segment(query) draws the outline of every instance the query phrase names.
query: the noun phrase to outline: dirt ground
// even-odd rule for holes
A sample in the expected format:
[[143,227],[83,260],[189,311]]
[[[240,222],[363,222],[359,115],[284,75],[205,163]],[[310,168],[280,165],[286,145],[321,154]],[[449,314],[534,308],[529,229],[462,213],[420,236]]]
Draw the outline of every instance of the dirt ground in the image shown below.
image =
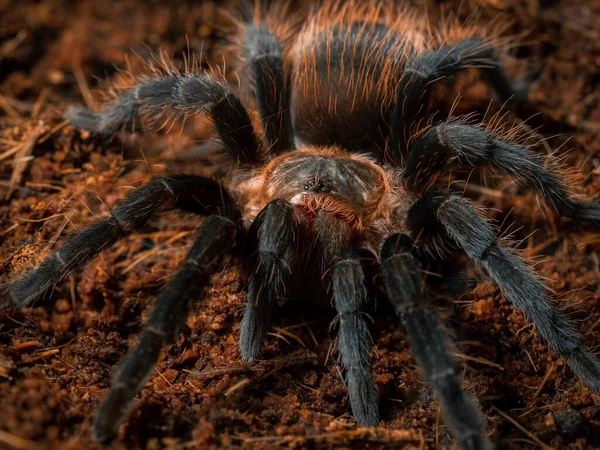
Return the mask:
[[[226,19],[211,2],[191,1],[178,2],[41,0],[36,2],[0,0],[0,284],[14,280],[44,259],[72,234],[105,216],[132,189],[158,174],[200,172],[211,134],[204,121],[188,121],[183,132],[125,136],[106,141],[72,128],[61,117],[69,104],[102,105],[102,94],[129,63],[134,72],[159,49],[178,56],[187,50],[219,63]],[[334,312],[295,305],[285,307],[266,344],[265,361],[250,367],[240,361],[237,343],[246,282],[239,260],[232,256],[227,267],[214,277],[206,302],[196,305],[182,333],[165,352],[111,449],[162,448],[451,448],[452,442],[428,385],[421,381],[413,356],[394,317],[383,308],[374,317],[373,372],[380,395],[381,427],[371,430],[355,429],[336,359],[334,333],[328,328]],[[83,270],[58,285],[51,297],[26,310],[0,312],[0,449],[98,449],[89,435],[91,418],[121,357],[134,344],[158,291],[170,280],[185,255],[200,222],[194,217],[171,213],[114,246]],[[474,288],[454,297],[440,291],[435,301],[457,343],[466,390],[478,399],[487,421],[486,431],[500,448],[600,449],[600,398],[579,382],[564,362],[541,341],[534,328],[499,293],[494,284],[467,270]],[[533,151],[561,158],[575,196],[598,198],[600,185],[600,1],[501,0],[413,0],[414,7],[427,10],[433,23],[452,12],[464,18],[479,4],[478,23],[487,23],[499,17],[510,23],[504,34],[518,37],[513,72],[535,76],[528,102],[529,125],[544,139]],[[546,212],[535,197],[511,182],[473,179],[462,191],[488,208],[489,215],[535,265],[556,300],[564,307],[590,346],[600,346],[600,238]],[[485,111],[491,94],[482,82],[462,86],[459,112]],[[236,2],[221,1],[221,6],[230,11]]]

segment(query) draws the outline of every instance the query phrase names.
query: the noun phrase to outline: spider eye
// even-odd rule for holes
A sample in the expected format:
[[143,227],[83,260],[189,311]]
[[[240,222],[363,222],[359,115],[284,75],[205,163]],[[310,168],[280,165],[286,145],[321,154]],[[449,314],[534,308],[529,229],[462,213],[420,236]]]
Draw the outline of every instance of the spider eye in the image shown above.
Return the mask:
[[320,192],[324,192],[325,193],[330,191],[329,187],[324,183],[323,182],[319,182],[317,187]]
[[315,181],[310,181],[303,186],[304,190],[312,191],[314,192],[318,191],[324,193],[330,192],[330,190],[329,186],[325,183],[321,181],[317,183],[313,182]]

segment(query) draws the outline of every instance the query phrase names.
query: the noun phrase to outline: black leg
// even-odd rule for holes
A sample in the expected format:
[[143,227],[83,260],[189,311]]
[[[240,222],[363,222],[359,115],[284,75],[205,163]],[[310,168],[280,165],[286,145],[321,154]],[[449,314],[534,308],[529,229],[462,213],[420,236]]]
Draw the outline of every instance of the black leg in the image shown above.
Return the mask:
[[240,329],[240,351],[243,359],[250,362],[260,358],[266,335],[269,330],[272,314],[278,300],[281,296],[284,283],[284,277],[290,272],[292,252],[294,247],[296,224],[292,205],[282,200],[275,200],[265,207],[253,222],[249,235],[256,233],[258,244],[258,250],[250,280],[247,298],[247,303]]
[[253,21],[245,24],[245,41],[244,52],[246,57],[250,62],[252,79],[254,83],[259,112],[265,131],[266,144],[273,152],[278,153],[292,149],[294,144],[290,110],[289,91],[284,71],[282,48],[276,36],[270,31],[265,23],[257,23]]
[[104,113],[97,113],[81,107],[70,107],[64,115],[74,126],[102,135],[111,135],[121,128],[135,121],[140,112],[159,115],[170,109],[185,114],[208,114],[212,119],[220,138],[232,160],[244,164],[255,164],[261,160],[260,145],[247,112],[240,101],[228,86],[204,75],[171,75],[143,81],[138,85],[123,92]]
[[40,266],[12,285],[11,290],[12,304],[18,308],[27,307],[41,295],[69,274],[83,267],[103,250],[142,226],[155,214],[176,208],[204,215],[216,213],[223,214],[238,214],[233,200],[221,185],[215,181],[199,176],[178,176],[170,178],[158,178],[138,189],[125,199],[108,219],[94,225],[89,229],[75,236]]
[[411,208],[408,215],[408,224],[414,235],[429,236],[437,226],[440,232],[444,232],[480,267],[486,270],[499,287],[504,296],[517,308],[522,311],[527,319],[533,321],[538,331],[551,347],[560,353],[578,377],[596,393],[600,393],[600,361],[581,341],[577,333],[568,320],[548,299],[543,285],[528,269],[523,259],[510,253],[498,243],[493,228],[478,215],[469,201],[460,197],[444,194],[428,193]]
[[475,403],[461,388],[458,365],[449,352],[450,345],[447,335],[432,312],[428,309],[421,293],[422,271],[420,263],[411,253],[413,242],[407,235],[392,235],[384,244],[381,253],[381,274],[385,285],[389,300],[400,320],[425,380],[430,383],[444,411],[444,416],[461,448],[467,450],[491,449],[491,444],[483,430],[483,418]]
[[372,344],[372,340],[369,329],[369,323],[370,319],[368,315],[369,302],[365,279],[364,267],[375,260],[375,256],[369,251],[351,249],[341,253],[338,261],[334,262],[332,272],[333,296],[339,322],[338,345],[340,362],[345,372],[351,408],[354,416],[361,427],[376,427],[379,423],[378,398],[376,388],[372,378],[370,360],[370,348]]
[[111,389],[98,408],[93,422],[92,431],[94,439],[101,442],[108,442],[117,435],[119,426],[126,417],[132,405],[134,397],[140,392],[155,367],[163,347],[171,343],[185,322],[193,303],[202,299],[205,288],[212,274],[224,255],[234,246],[236,239],[237,225],[230,219],[220,216],[210,216],[205,221],[183,265],[175,278],[156,298],[154,309],[140,337],[138,346],[128,353],[114,377]]
[[418,139],[406,159],[404,176],[408,187],[413,191],[422,192],[433,183],[436,177],[453,165],[468,165],[476,167],[484,166],[511,175],[537,191],[548,205],[561,215],[579,222],[589,222],[600,225],[600,204],[579,202],[569,197],[558,175],[543,167],[528,151],[525,147],[509,142],[496,139],[477,126],[454,123],[444,123],[433,127]]
[[490,83],[504,102],[517,94],[516,102],[522,101],[524,93],[516,92],[503,69],[500,65],[490,44],[483,39],[469,39],[452,46],[447,46],[424,54],[408,62],[405,68],[397,90],[396,105],[392,113],[391,123],[392,137],[389,147],[393,158],[398,162],[407,154],[406,135],[410,122],[415,121],[422,107],[427,107],[429,99],[428,85],[441,78],[454,76],[464,70],[473,67],[482,69]]

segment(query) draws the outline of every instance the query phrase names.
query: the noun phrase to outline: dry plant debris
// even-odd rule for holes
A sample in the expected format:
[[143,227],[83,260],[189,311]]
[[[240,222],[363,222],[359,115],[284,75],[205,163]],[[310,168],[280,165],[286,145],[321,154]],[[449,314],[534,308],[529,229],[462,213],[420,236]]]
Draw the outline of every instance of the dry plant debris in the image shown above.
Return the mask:
[[[21,1],[0,0],[0,282],[12,281],[56,249],[68,236],[104,216],[132,189],[157,174],[202,170],[206,142],[212,135],[204,120],[188,121],[183,132],[128,136],[104,142],[68,126],[61,115],[68,104],[99,105],[118,69],[141,70],[139,60],[148,60],[152,50],[180,56],[189,50],[219,64],[223,55],[218,6],[231,10],[236,2],[144,2],[140,0],[71,2],[66,0]],[[286,305],[279,328],[273,330],[265,349],[269,360],[252,367],[240,363],[237,338],[246,282],[240,262],[232,258],[227,269],[214,278],[208,301],[195,307],[184,331],[164,355],[112,449],[203,448],[447,448],[451,443],[430,390],[420,379],[413,357],[395,320],[382,308],[375,318],[375,345],[372,356],[384,423],[379,429],[357,430],[348,412],[346,394],[335,360],[334,341],[327,328],[333,312]],[[0,312],[0,447],[18,449],[97,449],[88,432],[93,411],[108,387],[115,365],[134,342],[156,293],[167,282],[184,257],[198,223],[192,216],[173,215],[154,221],[145,231],[126,239],[59,286],[51,302],[19,312]],[[467,390],[479,400],[488,421],[487,432],[504,448],[592,449],[600,446],[600,399],[584,386],[490,283],[471,273],[477,287],[458,297],[436,299],[457,342]],[[536,151],[556,154],[571,171],[574,194],[597,198],[600,186],[600,3],[579,1],[413,0],[414,7],[426,9],[433,20],[452,13],[464,18],[477,5],[482,24],[501,17],[511,22],[506,32],[521,37],[514,51],[521,73],[538,73],[528,100],[532,112],[540,112],[526,122],[545,139]],[[489,214],[534,264],[556,299],[568,310],[588,345],[600,345],[600,238],[546,215],[533,194],[524,194],[515,185],[474,178],[458,187],[489,208]],[[457,113],[486,110],[490,94],[482,83],[463,83]]]

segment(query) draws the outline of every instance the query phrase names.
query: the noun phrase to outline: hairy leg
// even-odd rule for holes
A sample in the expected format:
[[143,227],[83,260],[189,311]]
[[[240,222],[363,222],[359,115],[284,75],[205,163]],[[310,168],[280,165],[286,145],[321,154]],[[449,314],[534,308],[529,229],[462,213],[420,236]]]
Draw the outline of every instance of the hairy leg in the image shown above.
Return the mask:
[[250,21],[244,25],[245,33],[245,39],[244,53],[251,65],[251,77],[253,81],[260,115],[265,132],[266,145],[274,152],[278,153],[292,149],[294,145],[290,108],[290,94],[288,84],[285,76],[283,62],[283,52],[279,39],[270,31],[266,23]]
[[558,175],[542,166],[523,146],[510,142],[499,140],[477,126],[455,123],[443,123],[433,127],[417,140],[413,148],[406,158],[404,176],[407,187],[415,192],[423,191],[441,174],[450,167],[464,165],[476,167],[483,166],[515,177],[520,181],[537,191],[547,204],[559,214],[579,222],[588,222],[600,225],[600,202],[580,202],[569,197]]
[[270,326],[272,313],[282,293],[284,278],[290,271],[296,224],[292,205],[282,200],[275,200],[267,205],[256,218],[248,235],[256,234],[258,248],[249,284],[246,307],[240,329],[240,351],[243,359],[250,362],[260,358],[265,339]]
[[69,107],[64,116],[75,126],[101,135],[110,136],[119,129],[134,122],[141,112],[160,114],[169,109],[185,114],[204,114],[209,115],[228,154],[234,163],[255,164],[261,161],[262,155],[259,142],[247,112],[241,102],[233,93],[230,87],[205,75],[168,75],[160,78],[145,80],[136,86],[125,91],[115,99],[105,112],[97,113],[81,107]]
[[369,304],[368,293],[365,284],[365,265],[375,260],[375,256],[367,250],[348,249],[344,251],[333,264],[332,275],[333,295],[335,308],[338,314],[339,326],[338,339],[339,359],[344,370],[352,412],[359,425],[365,427],[376,427],[379,423],[378,399],[376,388],[371,374],[370,355],[372,340],[369,329],[369,318],[368,314]]
[[523,259],[511,253],[498,243],[493,227],[479,216],[469,201],[457,196],[435,193],[428,193],[417,201],[408,213],[408,225],[413,233],[425,239],[433,234],[440,232],[450,237],[474,262],[478,266],[486,270],[499,287],[504,296],[530,320],[534,322],[537,330],[550,346],[560,353],[578,377],[596,393],[600,393],[600,361],[582,341],[568,320],[548,299],[543,285],[528,269]]
[[386,240],[381,250],[381,274],[385,285],[389,300],[400,320],[423,375],[424,379],[430,383],[443,409],[445,420],[449,425],[453,435],[462,449],[469,450],[491,449],[491,445],[483,430],[483,418],[475,403],[461,388],[459,367],[450,353],[449,339],[433,313],[429,310],[421,292],[422,276],[421,263],[412,255],[413,243],[407,235],[393,235]]
[[69,274],[80,269],[105,249],[142,226],[152,217],[158,213],[167,211],[175,208],[205,215],[216,213],[228,214],[236,212],[234,201],[222,186],[215,181],[199,176],[177,176],[169,178],[157,178],[135,191],[123,201],[109,218],[94,225],[90,228],[75,236],[41,265],[11,286],[10,293],[13,305],[18,308],[26,307]]
[[405,134],[411,122],[416,120],[421,108],[429,102],[429,94],[428,85],[442,78],[454,76],[469,68],[480,68],[503,101],[515,96],[519,97],[514,99],[517,103],[523,101],[525,94],[515,89],[498,61],[493,49],[489,43],[482,39],[473,38],[423,54],[407,63],[397,90],[396,106],[393,111],[391,120],[392,138],[389,147],[393,158],[398,162],[407,154],[406,138]]
[[173,281],[163,289],[156,299],[154,309],[140,337],[138,346],[128,353],[114,377],[111,389],[98,408],[92,426],[93,438],[101,442],[109,442],[117,435],[119,426],[126,417],[132,405],[134,397],[140,392],[153,370],[164,347],[172,342],[186,319],[193,303],[202,299],[204,290],[212,274],[224,255],[234,246],[236,240],[237,224],[228,218],[220,216],[209,216],[202,226],[195,241],[188,254],[186,260]]

